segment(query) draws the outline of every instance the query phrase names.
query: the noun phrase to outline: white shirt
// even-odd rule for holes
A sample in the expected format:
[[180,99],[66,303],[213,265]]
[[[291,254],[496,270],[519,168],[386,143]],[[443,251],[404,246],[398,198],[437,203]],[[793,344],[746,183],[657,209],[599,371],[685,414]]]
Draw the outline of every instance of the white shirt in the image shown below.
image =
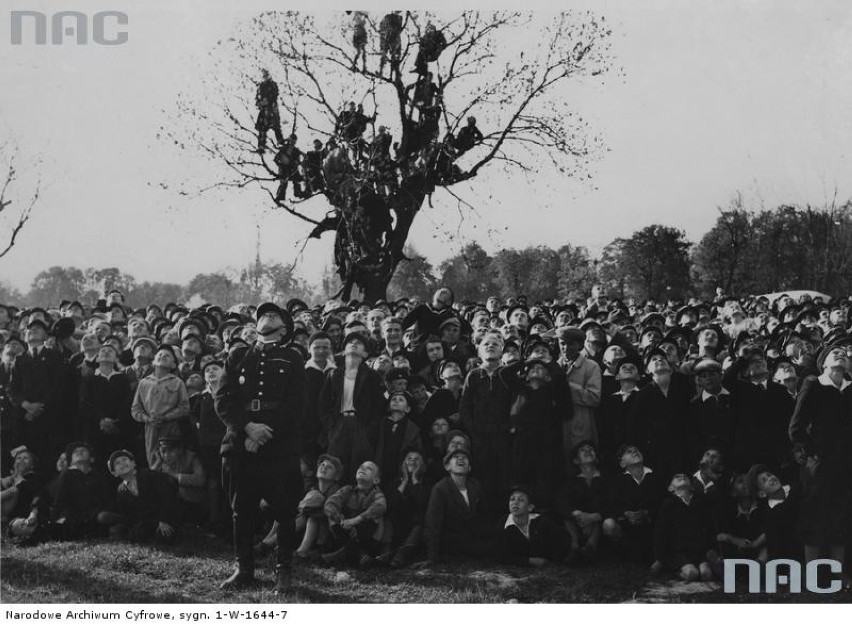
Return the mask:
[[539,514],[535,513],[530,513],[528,517],[528,521],[527,525],[525,529],[520,527],[515,521],[512,515],[508,515],[507,520],[504,526],[504,529],[514,525],[514,526],[518,528],[522,535],[529,540],[530,536],[529,530],[531,525],[531,521],[540,516]]
[[709,398],[714,397],[718,398],[725,395],[730,395],[729,391],[723,387],[722,387],[720,391],[717,395],[713,395],[705,390],[702,393],[701,398],[703,402],[707,401]]
[[698,471],[692,475],[699,481],[702,486],[705,493],[709,489],[716,483],[712,480],[705,483],[702,478],[700,471]]
[[314,359],[309,359],[305,364],[305,369],[314,369],[324,373],[330,370],[336,369],[336,366],[331,358],[326,361],[325,368],[321,368],[318,364]]
[[[818,381],[824,386],[830,386],[836,388],[837,387],[828,375],[827,373],[823,373],[818,377]],[[852,382],[844,378],[841,383],[840,390],[841,391],[845,390]]]
[[787,495],[788,497],[791,489],[790,485],[783,485],[782,488],[785,494],[785,499],[782,500],[778,499],[771,499],[767,502],[770,509],[772,509],[777,506],[783,503],[787,500]]
[[644,479],[646,475],[653,473],[652,469],[647,467],[643,467],[643,472],[639,479],[636,479],[629,470],[625,469],[624,473],[631,475],[631,476],[637,484],[641,484]]
[[341,412],[354,411],[354,389],[357,376],[352,378],[350,378],[344,375],[343,393],[341,405]]

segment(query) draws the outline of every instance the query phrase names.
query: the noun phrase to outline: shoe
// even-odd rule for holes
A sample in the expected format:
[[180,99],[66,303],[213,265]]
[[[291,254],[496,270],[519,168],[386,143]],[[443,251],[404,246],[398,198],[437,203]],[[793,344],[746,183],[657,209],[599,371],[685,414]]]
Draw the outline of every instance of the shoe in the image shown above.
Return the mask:
[[384,566],[389,566],[391,562],[394,554],[389,550],[384,552],[375,558],[375,562]]
[[305,561],[310,560],[311,556],[309,551],[303,551],[296,550],[293,554],[294,558],[298,561]]
[[292,587],[292,571],[290,566],[286,565],[276,565],[275,584],[272,591],[274,595],[280,595],[288,593]]
[[334,552],[327,553],[322,555],[322,560],[324,564],[331,565],[336,565],[341,564],[345,561],[346,557],[346,547],[342,547]]
[[366,568],[370,566],[375,563],[374,558],[365,552],[362,552],[359,558],[358,564],[359,568]]
[[237,568],[230,577],[220,584],[219,590],[230,591],[243,589],[255,585],[256,581],[254,577],[254,571],[249,569]]

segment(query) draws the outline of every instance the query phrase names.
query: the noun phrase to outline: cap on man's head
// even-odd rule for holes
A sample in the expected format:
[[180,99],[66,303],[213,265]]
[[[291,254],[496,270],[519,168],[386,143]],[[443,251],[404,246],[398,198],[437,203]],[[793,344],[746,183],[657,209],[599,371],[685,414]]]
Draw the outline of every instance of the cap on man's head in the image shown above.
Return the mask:
[[135,462],[135,457],[131,451],[125,449],[121,449],[113,452],[112,453],[107,461],[107,465],[110,472],[112,473],[114,469],[114,464],[118,458],[122,457],[126,457]]
[[557,330],[556,334],[559,341],[567,342],[576,341],[583,343],[586,337],[585,332],[574,326],[562,326]]
[[361,343],[365,348],[367,345],[367,340],[361,333],[357,332],[350,332],[346,334],[346,335],[342,343],[343,348],[344,347],[351,342],[356,341]]
[[717,360],[706,358],[699,361],[694,367],[693,371],[695,374],[708,373],[722,373],[722,365]]
[[93,459],[94,455],[94,450],[92,446],[88,442],[84,441],[75,441],[66,446],[65,450],[66,458],[70,462],[74,451],[79,448],[86,448]]
[[42,319],[37,318],[30,321],[27,325],[27,329],[32,329],[38,327],[42,329],[46,332],[49,332],[50,328]]
[[445,466],[457,455],[463,455],[470,460],[471,456],[470,452],[464,448],[458,448],[448,452],[444,457],[443,462]]
[[158,347],[157,342],[152,338],[147,336],[143,336],[135,339],[131,346],[133,352],[139,345],[146,344],[151,347],[152,350],[156,351]]

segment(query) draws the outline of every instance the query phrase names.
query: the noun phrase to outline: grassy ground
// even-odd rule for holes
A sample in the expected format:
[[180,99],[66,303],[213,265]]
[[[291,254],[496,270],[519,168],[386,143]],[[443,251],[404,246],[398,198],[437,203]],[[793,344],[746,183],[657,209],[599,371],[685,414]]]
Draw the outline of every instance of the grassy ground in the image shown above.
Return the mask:
[[[218,592],[217,584],[231,573],[232,566],[231,551],[224,543],[199,539],[189,544],[165,549],[137,545],[108,543],[52,543],[26,548],[3,544],[0,562],[0,600],[5,603],[271,603],[281,601],[292,603],[515,603],[708,602],[751,601],[748,595],[724,595],[716,584],[688,584],[650,577],[642,568],[604,559],[593,566],[577,567],[552,566],[537,570],[467,564],[439,566],[428,570],[402,569],[336,570],[313,564],[298,565],[294,575],[294,589],[289,597],[278,598],[271,594],[272,570],[268,563],[258,568],[259,588],[239,593]],[[786,596],[756,597],[757,601],[789,601],[850,602],[850,594],[829,597]]]

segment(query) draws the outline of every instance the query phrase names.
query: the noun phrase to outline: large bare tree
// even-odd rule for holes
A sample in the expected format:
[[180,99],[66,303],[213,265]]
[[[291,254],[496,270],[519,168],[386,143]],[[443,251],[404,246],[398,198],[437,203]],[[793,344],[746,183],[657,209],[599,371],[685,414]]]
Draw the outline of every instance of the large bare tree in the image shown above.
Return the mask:
[[[163,134],[183,148],[200,147],[204,155],[226,166],[228,173],[205,188],[244,190],[255,185],[266,192],[269,204],[308,224],[312,237],[335,232],[334,260],[347,300],[356,286],[368,302],[382,298],[398,264],[406,259],[403,250],[416,217],[438,189],[463,211],[475,210],[460,192],[460,185],[488,186],[487,170],[500,177],[499,168],[520,170],[533,179],[542,166],[558,168],[559,175],[588,174],[588,163],[602,152],[600,137],[592,133],[571,105],[572,85],[595,80],[614,65],[610,50],[611,31],[603,18],[587,13],[538,14],[509,12],[451,14],[400,13],[402,24],[398,62],[381,64],[382,14],[326,15],[268,11],[241,26],[210,53],[216,68],[178,97],[179,119],[163,128]],[[321,192],[305,198],[287,199],[276,193],[280,174],[274,159],[279,146],[273,141],[258,153],[254,94],[263,68],[279,83],[283,134],[297,133],[302,147],[314,139],[334,138],[341,112],[349,101],[362,104],[369,122],[363,146],[367,162],[349,167]],[[426,120],[413,66],[429,23],[442,33],[447,44],[436,61],[429,63],[436,105],[428,110],[438,119]],[[376,184],[369,141],[380,125],[390,130],[396,149],[392,164],[394,185]],[[475,116],[484,139],[459,157],[445,137],[466,125],[468,116]],[[352,38],[352,23],[356,18],[366,29],[366,62],[359,62]]]
[[19,235],[30,218],[32,211],[38,200],[40,191],[40,182],[36,181],[31,189],[22,188],[20,177],[21,155],[18,145],[10,138],[0,139],[0,188],[0,258],[6,256],[12,249],[16,243]]

